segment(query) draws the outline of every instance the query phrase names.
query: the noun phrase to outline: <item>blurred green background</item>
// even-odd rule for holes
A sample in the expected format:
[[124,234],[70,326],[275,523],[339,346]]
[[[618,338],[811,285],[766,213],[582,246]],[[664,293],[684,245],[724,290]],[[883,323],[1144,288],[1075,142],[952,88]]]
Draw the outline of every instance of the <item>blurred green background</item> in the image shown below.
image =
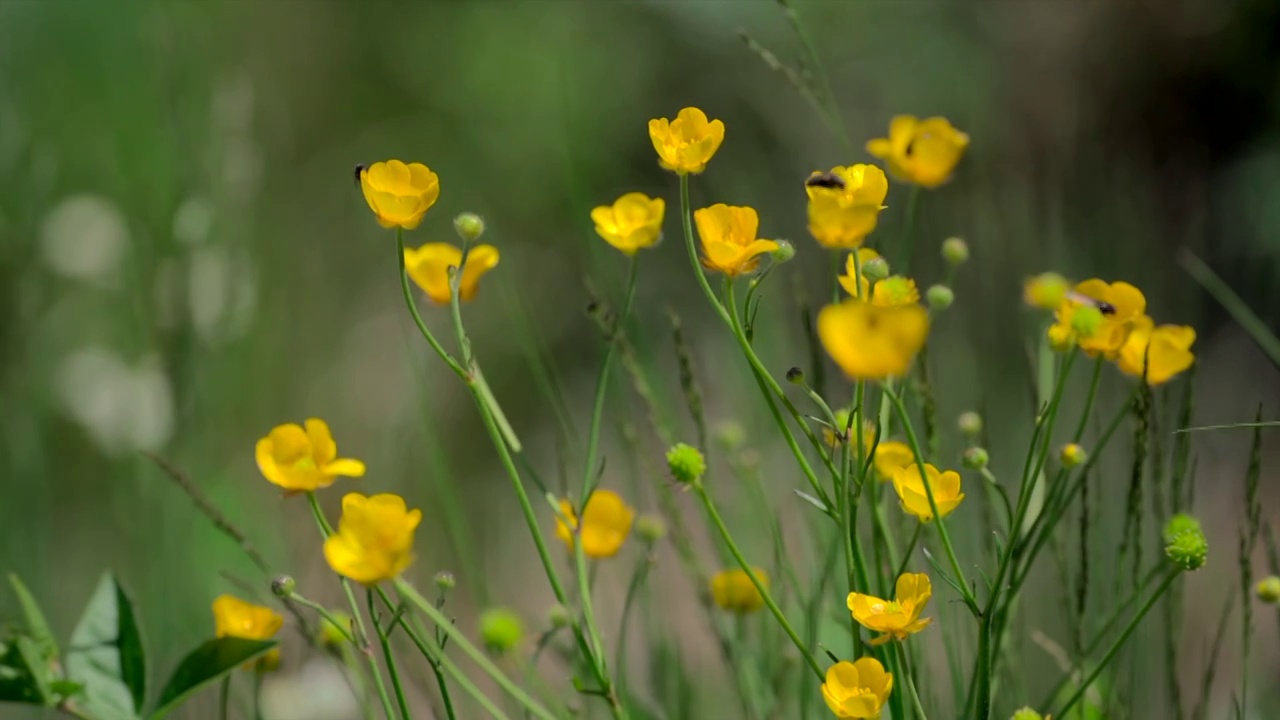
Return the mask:
[[[792,238],[799,257],[772,277],[759,344],[776,373],[809,360],[798,305],[820,303],[832,262],[806,235],[801,181],[811,170],[871,160],[859,148],[899,113],[944,114],[973,138],[954,182],[922,198],[912,270],[924,287],[943,278],[936,245],[949,234],[967,238],[974,256],[955,282],[957,304],[937,324],[929,360],[946,429],[963,409],[985,411],[997,475],[1016,473],[1033,411],[1027,347],[1036,322],[1020,306],[1021,279],[1041,270],[1132,281],[1145,290],[1155,319],[1197,327],[1197,424],[1273,415],[1280,393],[1275,369],[1176,263],[1182,247],[1201,255],[1275,328],[1280,304],[1280,3],[1270,0],[1223,2],[796,2],[822,57],[856,151],[846,152],[794,89],[743,45],[741,30],[791,64],[804,54],[776,1],[595,2],[562,0],[434,2],[0,0],[0,14],[0,567],[25,577],[65,637],[102,569],[115,568],[139,601],[156,681],[213,628],[208,603],[243,580],[266,589],[242,556],[140,452],[156,452],[183,469],[309,597],[337,603],[304,500],[284,498],[256,472],[252,445],[274,425],[320,415],[330,422],[343,455],[365,459],[371,472],[322,495],[333,514],[344,490],[397,491],[425,512],[415,579],[452,568],[461,580],[454,607],[466,628],[482,600],[512,605],[536,627],[552,601],[508,486],[466,393],[417,336],[401,302],[393,236],[377,227],[352,180],[353,165],[393,157],[424,162],[441,175],[442,198],[408,242],[452,240],[451,217],[464,210],[483,214],[503,260],[464,312],[487,375],[545,479],[580,473],[582,434],[603,342],[585,311],[595,293],[616,304],[625,272],[621,257],[593,235],[588,210],[633,189],[668,198],[667,243],[644,255],[633,333],[672,421],[693,441],[681,400],[666,308],[681,313],[712,422],[736,419],[746,425],[771,494],[793,532],[808,520],[789,491],[804,484],[773,434],[740,356],[693,284],[680,240],[675,179],[657,168],[644,123],[694,104],[727,123],[727,140],[707,173],[694,179],[694,205],[727,202],[758,207],[764,236]],[[1210,566],[1189,580],[1180,652],[1183,678],[1196,687],[1225,589],[1239,583],[1235,554],[1248,435],[1197,435],[1198,503],[1215,547]],[[652,512],[662,449],[623,373],[617,374],[606,425],[607,480]],[[664,550],[654,582],[672,628],[687,628],[688,662],[716,665],[692,603],[664,598],[692,592]],[[1253,687],[1276,708],[1280,640],[1275,612],[1258,611]],[[1057,575],[1047,567],[1027,608],[1026,630],[1060,628]],[[1225,708],[1241,672],[1234,628],[1219,663],[1215,708]],[[613,623],[631,562],[600,569],[602,613]],[[1101,483],[1104,509],[1120,503],[1128,483],[1127,461],[1118,450]],[[900,233],[907,188],[893,184],[874,245]],[[1276,441],[1266,438],[1263,518],[1277,518]],[[1164,717],[1162,690],[1137,688],[1131,718]],[[561,446],[550,385],[560,389],[578,440]],[[1031,648],[1026,667],[1054,679],[1053,659]],[[1102,407],[1115,407],[1126,385],[1108,372]],[[184,717],[214,717],[212,698],[203,698]],[[732,487],[717,492],[750,528]],[[12,597],[0,591],[0,618],[15,615]],[[444,517],[450,495],[465,507],[464,517]],[[1100,537],[1095,562],[1105,568],[1111,541]],[[953,461],[962,446],[952,433],[943,450]],[[427,320],[446,334],[444,315],[431,307]],[[303,677],[300,660],[283,677]]]

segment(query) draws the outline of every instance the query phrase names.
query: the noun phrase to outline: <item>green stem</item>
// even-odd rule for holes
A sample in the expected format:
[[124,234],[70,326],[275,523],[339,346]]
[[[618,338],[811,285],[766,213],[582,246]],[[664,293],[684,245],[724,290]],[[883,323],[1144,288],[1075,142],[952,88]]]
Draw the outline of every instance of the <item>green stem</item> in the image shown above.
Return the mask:
[[1140,608],[1132,619],[1102,658],[1060,710],[1052,715],[1065,718],[1067,714],[1084,695],[1097,677],[1103,672],[1135,630],[1145,615],[1164,593],[1175,579],[1180,575],[1180,571],[1171,571],[1157,589]]
[[[608,344],[597,382],[589,431],[581,495],[584,500],[589,496],[595,474],[600,431],[610,372],[619,344],[617,337],[610,336]],[[629,317],[635,293],[637,282],[638,259],[634,256],[630,259],[626,294],[622,311],[615,322],[614,335],[620,333]]]
[[[370,672],[374,680],[385,715],[388,720],[394,720],[396,716],[376,661],[366,645],[369,636],[358,604],[356,600],[349,580],[345,577],[339,577],[349,604],[358,634],[357,651],[367,659]],[[307,491],[306,495],[315,520],[325,539],[333,534],[333,529],[320,507],[314,491]]]
[[815,658],[795,631],[753,569],[742,554],[719,513],[713,501],[702,485],[698,484],[694,488],[705,507],[710,518],[736,561],[760,594],[766,606],[821,681],[825,681],[825,674]]
[[290,594],[289,599],[316,612],[328,623],[338,629],[344,639],[355,646],[356,641],[349,631],[349,627],[344,627],[342,623],[335,618],[325,607],[294,592]]
[[[600,690],[613,709],[616,717],[625,715],[606,669],[603,641],[595,618],[590,587],[590,575],[588,571],[583,544],[580,540],[575,539],[573,552],[578,583],[579,600],[584,618],[584,623],[591,651],[589,658],[596,669],[596,675],[602,686]],[[580,534],[580,526],[575,534]]]
[[395,694],[401,717],[405,720],[409,720],[411,715],[399,676],[398,670],[388,638],[387,633],[378,621],[377,611],[374,604],[374,594],[372,589],[366,588],[366,603],[370,618],[376,632]]
[[1086,403],[1074,434],[1072,442],[1079,443],[1085,432],[1099,386],[1102,368],[1105,363],[1105,357],[1099,356],[1095,361],[1094,367],[1090,384],[1090,389],[1087,396]]
[[902,576],[905,572],[910,558],[920,540],[925,523],[918,522],[908,546],[906,552],[903,557],[901,563],[891,581],[892,583],[896,583],[897,578]]
[[[450,693],[442,669],[441,657],[444,653],[444,649],[438,646],[434,652],[429,648],[416,630],[401,616],[397,621],[400,626],[415,646],[428,662],[436,679],[438,687],[448,720],[456,720],[455,714]],[[380,586],[374,589],[385,606],[391,612],[396,612],[396,606],[385,591]]]
[[231,681],[234,673],[227,675],[220,684],[219,699],[219,716],[220,720],[229,720],[229,705]]
[[[514,683],[478,648],[457,628],[453,622],[431,603],[421,596],[411,585],[401,578],[397,578],[394,582],[397,591],[402,598],[406,599],[433,623],[457,646],[498,685],[530,713],[541,720],[556,720],[555,716]],[[448,666],[450,662],[445,654],[437,655],[442,663]]]
[[924,710],[915,685],[913,672],[902,642],[894,642],[903,671],[905,678],[909,696],[912,702],[919,720],[927,720],[926,714]]
[[789,23],[806,51],[811,69],[820,86],[825,108],[819,107],[819,114],[847,152],[852,153],[853,147],[844,125],[839,108],[832,91],[832,87],[816,49],[816,45],[806,31],[790,0],[780,0]]
[[1250,336],[1259,347],[1276,366],[1280,368],[1280,339],[1268,326],[1209,266],[1188,250],[1183,250],[1179,255],[1179,262],[1193,278],[1198,283],[1227,310],[1233,318]]
[[264,677],[264,673],[260,671],[253,672],[252,705],[252,714],[253,720],[262,720],[261,703],[261,695]]
[[922,452],[906,409],[899,395],[886,387],[885,392],[892,402],[902,424],[922,479],[922,484],[942,542],[955,576],[956,581],[963,593],[965,602],[976,615],[979,613],[978,605],[956,555],[943,519],[938,509],[931,485],[928,481]]
[[901,265],[897,270],[897,274],[906,275],[908,270],[912,254],[912,238],[921,190],[921,186],[913,184],[908,196],[902,236],[900,242],[902,257]]
[[420,314],[415,303],[404,259],[405,249],[403,237],[403,229],[397,228],[398,257],[399,271],[404,299],[412,317],[420,332],[436,353],[460,377],[467,380],[467,373],[463,366],[447,352],[430,331]]
[[617,645],[615,652],[615,665],[618,675],[618,691],[620,695],[624,694],[624,685],[626,680],[625,665],[625,656],[627,632],[632,610],[641,587],[647,578],[648,574],[653,562],[650,555],[650,549],[646,549],[638,561],[627,589],[619,622]]

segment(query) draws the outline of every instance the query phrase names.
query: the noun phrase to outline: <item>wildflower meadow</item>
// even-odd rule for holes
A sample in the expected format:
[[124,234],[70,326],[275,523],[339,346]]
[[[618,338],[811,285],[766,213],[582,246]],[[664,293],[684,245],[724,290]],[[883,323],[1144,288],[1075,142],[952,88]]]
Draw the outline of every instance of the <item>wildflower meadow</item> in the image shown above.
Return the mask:
[[[1280,525],[1273,469],[1280,343],[1266,293],[1278,253],[1242,271],[1213,230],[1216,182],[1186,154],[1122,168],[1105,124],[1079,110],[1070,153],[1012,131],[1000,90],[976,75],[1029,70],[991,61],[966,32],[1028,11],[778,0],[599,5],[583,2],[281,3],[0,7],[8,28],[94,38],[31,76],[0,85],[0,251],[4,571],[0,605],[0,715],[6,718],[331,720],[522,719],[1250,720],[1280,716]],[[383,52],[357,80],[324,56],[350,43]],[[622,78],[659,61],[664,37],[686,66],[647,76],[660,92]],[[1274,199],[1279,155],[1258,153],[1271,167],[1236,184]],[[165,55],[105,68],[128,38]],[[448,52],[412,39],[419,25]],[[140,105],[161,120],[130,122]],[[1016,56],[1031,65],[1049,45]],[[409,90],[440,81],[448,93]]]

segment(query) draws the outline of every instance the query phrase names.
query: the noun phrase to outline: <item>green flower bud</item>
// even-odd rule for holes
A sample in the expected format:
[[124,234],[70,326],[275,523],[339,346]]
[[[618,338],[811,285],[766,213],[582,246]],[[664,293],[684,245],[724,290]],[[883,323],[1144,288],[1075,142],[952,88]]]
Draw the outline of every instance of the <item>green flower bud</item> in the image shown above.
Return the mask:
[[715,428],[714,433],[717,441],[726,449],[731,450],[738,448],[745,442],[746,434],[745,428],[738,422],[733,420],[729,420],[721,423]]
[[942,256],[949,265],[956,266],[963,264],[969,259],[969,249],[966,242],[962,239],[958,237],[949,237],[942,243],[941,250]]
[[1072,314],[1071,319],[1072,330],[1079,336],[1085,338],[1091,337],[1100,329],[1103,319],[1101,310],[1091,305],[1077,307]]
[[665,536],[667,532],[667,527],[665,522],[661,516],[650,514],[643,514],[636,519],[635,524],[635,529],[638,536],[648,544],[652,544],[657,542]]
[[523,625],[518,615],[506,608],[491,608],[482,613],[479,620],[479,634],[486,647],[495,654],[504,654],[516,648],[522,640],[523,634]]
[[[1173,517],[1166,526],[1164,533],[1166,541],[1165,551],[1167,556],[1184,571],[1193,571],[1203,566],[1207,559],[1208,544],[1200,525],[1191,518],[1180,515]],[[1186,519],[1178,520],[1185,517],[1193,522],[1188,523]],[[1173,527],[1177,523],[1178,527]]]
[[805,373],[798,367],[791,367],[786,373],[786,377],[787,381],[793,384],[802,385],[805,381]]
[[698,449],[684,443],[678,443],[669,450],[666,456],[669,470],[676,481],[682,484],[689,485],[698,483],[706,470],[705,459]]
[[1199,521],[1191,515],[1184,513],[1179,513],[1170,518],[1162,532],[1162,536],[1163,540],[1166,545],[1172,543],[1177,536],[1188,531],[1202,533],[1202,527]]
[[442,570],[436,573],[433,580],[438,589],[445,590],[453,589],[456,585],[456,578],[451,572]]
[[780,239],[776,241],[778,247],[771,252],[771,256],[774,262],[781,264],[789,261],[794,258],[796,252],[794,247],[790,241]]
[[935,311],[941,311],[950,307],[954,301],[954,292],[948,287],[944,285],[934,285],[929,288],[926,295],[930,308]]
[[1087,461],[1088,455],[1084,448],[1075,443],[1070,443],[1063,446],[1060,451],[1060,460],[1064,468],[1070,469],[1078,466]]
[[455,217],[454,222],[455,229],[461,238],[468,242],[474,242],[482,236],[485,230],[485,223],[479,216],[473,213],[465,212]]
[[1280,604],[1280,577],[1274,576],[1270,576],[1260,581],[1256,586],[1256,594],[1259,600],[1266,603],[1274,605]]
[[287,575],[282,575],[273,579],[271,583],[271,589],[274,595],[280,598],[288,598],[292,596],[296,589],[296,581],[291,577]]
[[320,627],[317,634],[317,639],[322,647],[333,649],[340,647],[347,639],[347,634],[352,626],[352,620],[351,616],[340,611],[330,611],[333,622],[326,618],[321,618]]
[[983,429],[983,422],[982,417],[977,413],[972,411],[968,411],[961,414],[958,419],[957,424],[960,431],[963,435],[970,438],[974,438],[980,435]]
[[878,256],[869,260],[861,265],[861,270],[862,276],[870,282],[877,282],[886,279],[890,273],[890,267],[886,260],[882,257]]
[[550,625],[555,628],[562,628],[570,626],[573,620],[570,611],[564,605],[556,604],[550,608],[547,614],[547,620]]
[[970,447],[963,452],[962,459],[962,464],[967,468],[977,470],[981,470],[988,466],[989,460],[988,452],[984,448],[978,447]]
[[1039,713],[1028,707],[1024,707],[1014,712],[1010,719],[1011,720],[1044,720],[1043,716]]

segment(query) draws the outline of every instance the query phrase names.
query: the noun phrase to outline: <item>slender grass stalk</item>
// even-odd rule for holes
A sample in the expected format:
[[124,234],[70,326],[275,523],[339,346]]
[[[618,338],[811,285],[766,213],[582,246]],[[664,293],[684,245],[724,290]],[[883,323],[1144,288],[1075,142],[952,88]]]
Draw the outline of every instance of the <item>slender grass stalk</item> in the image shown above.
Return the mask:
[[795,631],[765,586],[742,554],[719,513],[712,499],[700,482],[694,489],[707,511],[708,515],[739,566],[748,577],[761,596],[766,606],[821,682],[825,680],[825,675],[816,659]]
[[408,720],[412,717],[399,676],[395,659],[388,638],[387,632],[379,622],[377,610],[374,604],[374,594],[372,589],[366,589],[366,602],[370,617],[370,621],[373,625],[378,638],[402,718]]
[[918,521],[900,565],[899,564],[890,582],[896,582],[896,579],[906,572],[908,563],[921,537],[925,523]]
[[915,683],[914,673],[906,652],[903,646],[903,642],[897,641],[893,641],[906,683],[908,694],[912,702],[914,709],[919,720],[927,720],[927,716],[920,699]]
[[253,671],[253,682],[251,699],[253,720],[263,720],[262,712],[261,699],[262,690],[264,677],[264,673],[260,671]]
[[229,720],[229,708],[231,681],[234,673],[228,675],[220,682],[219,699],[219,716],[220,720]]
[[[598,376],[589,428],[581,494],[584,500],[589,496],[596,473],[596,458],[598,450],[600,431],[611,369],[620,344],[616,337],[611,335]],[[621,313],[615,321],[614,335],[618,334],[629,318],[637,284],[639,261],[634,255],[629,261],[627,287]]]
[[1147,600],[1140,608],[1112,645],[1070,698],[1052,715],[1065,718],[1067,714],[1084,695],[1095,680],[1106,668],[1136,629],[1145,615],[1162,596],[1172,583],[1181,573],[1180,571],[1171,571]]
[[433,652],[420,635],[405,619],[403,613],[396,614],[396,607],[384,589],[378,586],[375,591],[387,609],[392,612],[396,622],[427,661],[435,677],[445,711],[448,720],[456,720],[456,716],[447,682],[444,676],[441,657],[444,653],[444,648],[438,644]]
[[[359,605],[356,601],[350,582],[346,577],[340,577],[340,582],[348,601],[359,638],[356,645],[366,659],[387,720],[395,720],[396,716],[391,704],[380,670],[372,653],[367,651],[368,634]],[[324,540],[335,532],[321,509],[314,491],[305,492],[311,511]]]
[[[423,614],[434,624],[479,667],[497,684],[527,711],[540,720],[556,720],[555,716],[513,682],[478,648],[455,626],[453,622],[431,603],[424,598],[404,579],[395,579],[394,584],[398,594]],[[442,653],[437,656],[446,667],[450,664],[447,656]]]
[[1213,270],[1191,251],[1184,249],[1178,255],[1179,262],[1192,278],[1226,309],[1233,318],[1250,336],[1259,347],[1276,366],[1280,369],[1280,338],[1249,307]]

